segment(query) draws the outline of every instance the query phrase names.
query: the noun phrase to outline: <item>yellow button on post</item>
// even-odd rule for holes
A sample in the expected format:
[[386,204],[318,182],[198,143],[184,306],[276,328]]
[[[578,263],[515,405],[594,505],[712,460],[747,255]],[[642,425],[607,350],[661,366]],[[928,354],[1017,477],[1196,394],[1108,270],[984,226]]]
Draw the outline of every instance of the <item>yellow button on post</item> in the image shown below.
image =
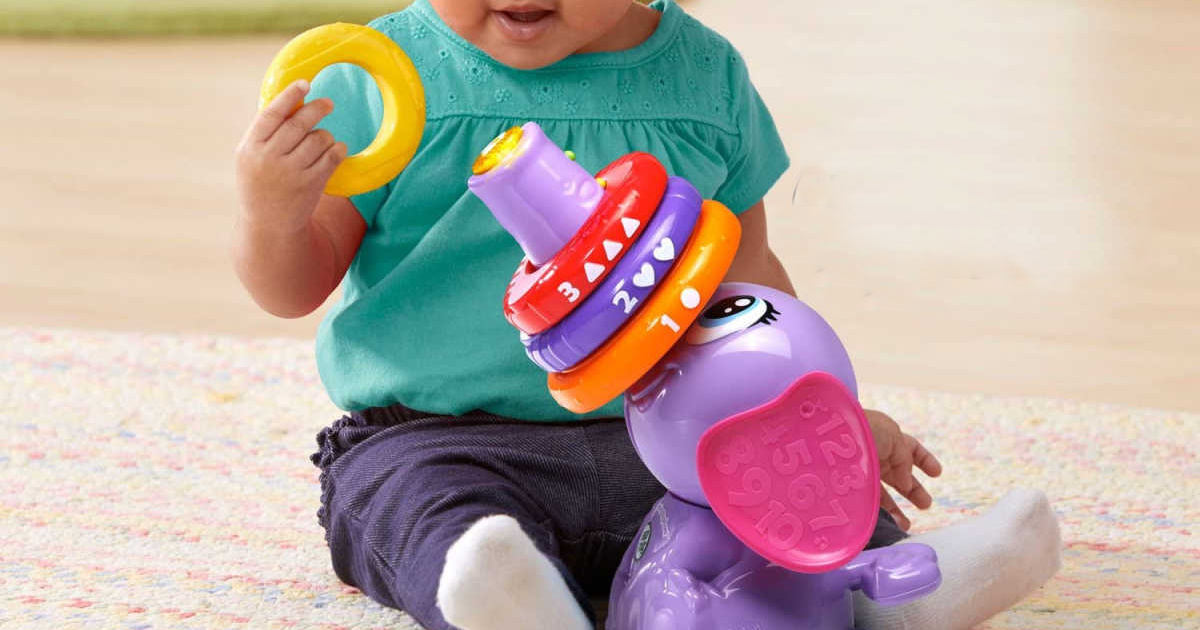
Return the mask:
[[514,126],[492,140],[478,156],[473,165],[472,170],[473,175],[481,175],[487,173],[505,161],[515,157],[514,153],[519,145],[523,137],[523,129],[519,126]]
[[260,109],[269,103],[294,81],[303,79],[311,82],[322,69],[337,63],[352,63],[366,70],[375,80],[382,96],[383,116],[377,136],[363,151],[346,159],[334,172],[326,188],[328,194],[347,197],[379,188],[394,178],[405,168],[415,153],[423,134],[425,122],[425,101],[423,88],[415,66],[399,46],[379,31],[362,25],[335,23],[314,28],[299,35],[285,46],[274,59],[267,73],[260,95]]

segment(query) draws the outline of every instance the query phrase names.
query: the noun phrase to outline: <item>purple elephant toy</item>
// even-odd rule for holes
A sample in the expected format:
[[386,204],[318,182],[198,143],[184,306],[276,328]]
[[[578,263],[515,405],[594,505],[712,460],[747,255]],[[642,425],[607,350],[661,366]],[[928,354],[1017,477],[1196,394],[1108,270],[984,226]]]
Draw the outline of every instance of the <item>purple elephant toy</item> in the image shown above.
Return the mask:
[[[640,536],[627,551],[613,583],[607,623],[608,630],[845,630],[854,627],[850,590],[858,589],[881,604],[901,604],[935,590],[941,579],[933,549],[922,544],[901,544],[864,552],[878,516],[880,483],[877,457],[848,356],[831,328],[811,309],[790,296],[758,285],[722,284],[705,307],[695,287],[679,295],[690,317],[699,316],[678,342],[647,374],[639,375],[657,354],[638,367],[619,365],[628,372],[612,396],[641,376],[625,396],[625,416],[636,451],[668,491],[643,521]],[[596,180],[548,139],[534,122],[503,133],[481,153],[468,184],[527,253],[517,276],[529,279],[505,301],[509,321],[522,330],[530,357],[550,372],[573,370],[627,322],[676,262],[675,244],[684,245],[697,224],[702,198],[690,184],[658,167],[665,190],[632,177]],[[658,204],[651,218],[588,222],[638,207],[645,197]],[[596,210],[609,185],[626,193],[604,211]],[[523,291],[541,292],[537,305]]]
[[857,399],[854,375],[847,353],[829,325],[814,311],[788,294],[753,284],[723,284],[683,339],[625,395],[625,416],[635,446],[648,467],[669,490],[643,521],[640,535],[626,553],[614,581],[609,603],[608,630],[766,630],[781,629],[844,630],[855,627],[850,591],[857,589],[880,604],[903,604],[935,590],[942,581],[933,549],[921,544],[900,544],[863,552],[877,517],[879,494],[878,464],[868,424]]

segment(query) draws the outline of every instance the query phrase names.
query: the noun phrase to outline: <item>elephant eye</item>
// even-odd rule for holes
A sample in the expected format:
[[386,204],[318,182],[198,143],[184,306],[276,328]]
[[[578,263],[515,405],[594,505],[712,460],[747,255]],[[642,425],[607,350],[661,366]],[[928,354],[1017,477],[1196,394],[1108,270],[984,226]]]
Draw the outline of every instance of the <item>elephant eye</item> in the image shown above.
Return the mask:
[[699,346],[747,329],[759,323],[770,325],[779,313],[768,301],[749,295],[739,295],[722,299],[708,307],[688,332],[685,339],[687,343]]

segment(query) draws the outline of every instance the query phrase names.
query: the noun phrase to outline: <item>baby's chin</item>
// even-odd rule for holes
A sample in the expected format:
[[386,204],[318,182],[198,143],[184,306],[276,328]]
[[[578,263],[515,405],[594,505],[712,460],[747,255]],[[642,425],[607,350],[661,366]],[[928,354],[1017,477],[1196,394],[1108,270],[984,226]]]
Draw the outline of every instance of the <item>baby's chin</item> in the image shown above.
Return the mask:
[[508,42],[482,42],[475,45],[497,62],[516,69],[525,70],[532,70],[549,66],[569,56],[570,50],[558,52],[555,47],[542,45],[516,44]]

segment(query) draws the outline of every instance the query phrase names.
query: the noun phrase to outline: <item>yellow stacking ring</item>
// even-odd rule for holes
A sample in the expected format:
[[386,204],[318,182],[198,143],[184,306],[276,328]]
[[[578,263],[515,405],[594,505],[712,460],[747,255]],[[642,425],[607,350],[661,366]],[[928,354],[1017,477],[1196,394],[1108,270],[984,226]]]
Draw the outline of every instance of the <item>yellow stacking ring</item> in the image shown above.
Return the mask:
[[345,160],[333,174],[326,188],[328,194],[347,197],[379,188],[398,175],[407,165],[415,153],[422,137],[425,123],[425,97],[417,70],[409,58],[395,42],[375,29],[355,24],[335,23],[314,28],[299,35],[285,46],[272,62],[261,90],[260,108],[264,107],[294,81],[304,79],[311,82],[322,69],[337,63],[353,63],[367,71],[375,80],[382,96],[383,116],[377,136],[365,149]]
[[590,357],[577,367],[567,372],[548,374],[548,386],[552,396],[561,406],[575,413],[585,413],[595,410],[621,394],[646,373],[670,350],[699,315],[722,281],[736,253],[741,233],[740,222],[734,214],[719,202],[708,200],[703,202],[699,219],[693,234],[677,262],[656,290],[621,329]]

